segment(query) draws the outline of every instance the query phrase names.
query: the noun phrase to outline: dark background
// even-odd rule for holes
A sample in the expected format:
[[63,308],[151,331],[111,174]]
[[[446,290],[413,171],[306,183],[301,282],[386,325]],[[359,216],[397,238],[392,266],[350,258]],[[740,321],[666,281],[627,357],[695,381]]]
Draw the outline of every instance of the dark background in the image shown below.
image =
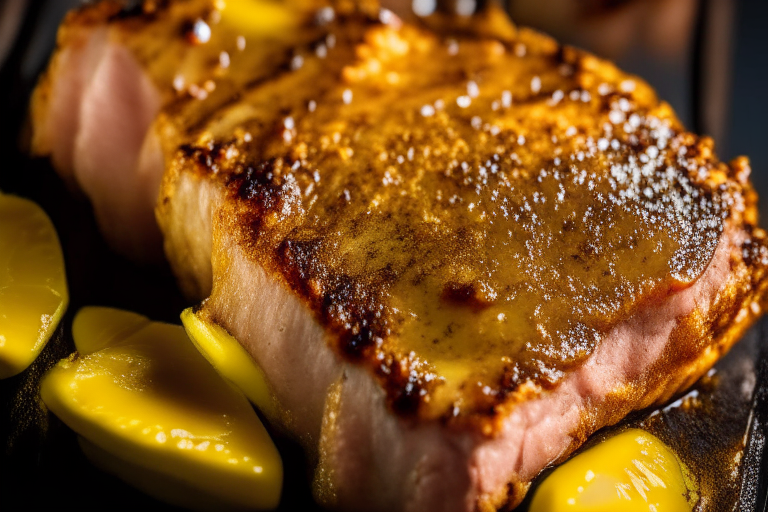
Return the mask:
[[[35,199],[49,213],[60,235],[65,255],[71,300],[69,310],[57,332],[37,362],[27,371],[0,384],[0,510],[79,509],[155,509],[161,505],[91,466],[82,456],[72,432],[42,408],[36,393],[40,375],[54,363],[74,350],[69,332],[74,312],[84,305],[106,305],[140,312],[154,319],[178,323],[178,313],[187,305],[178,292],[167,268],[138,267],[111,252],[100,239],[87,201],[68,190],[46,162],[29,160],[24,151],[25,120],[28,95],[55,42],[55,27],[68,8],[79,3],[75,0],[0,0],[0,166],[0,189]],[[768,1],[764,0],[623,0],[514,0],[508,6],[517,23],[541,28],[563,41],[584,47],[617,61],[622,68],[646,78],[671,103],[687,126],[698,132],[715,135],[718,153],[724,161],[743,153],[753,160],[753,180],[760,196],[768,197]],[[288,440],[277,438],[287,466],[283,510],[309,510],[316,507],[311,503],[301,451]],[[409,0],[391,0],[392,7],[407,16]],[[746,424],[746,411],[729,418],[732,422]],[[760,203],[764,219],[768,213],[768,200]],[[754,349],[740,351],[751,358]]]

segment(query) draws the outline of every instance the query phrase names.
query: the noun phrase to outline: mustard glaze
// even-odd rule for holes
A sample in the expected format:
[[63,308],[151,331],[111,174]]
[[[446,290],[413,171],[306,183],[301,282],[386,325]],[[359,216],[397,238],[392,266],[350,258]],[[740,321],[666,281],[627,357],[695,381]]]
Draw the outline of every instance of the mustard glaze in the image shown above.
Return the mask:
[[[333,62],[304,62],[304,68],[252,91],[241,102],[259,113],[240,125],[252,138],[190,146],[181,158],[224,181],[239,205],[234,210],[254,258],[303,296],[320,320],[337,334],[340,353],[355,360],[365,359],[388,385],[392,406],[402,412],[441,416],[485,414],[525,384],[550,388],[592,353],[605,334],[649,299],[690,285],[707,267],[723,231],[723,222],[739,192],[717,188],[731,171],[712,156],[707,143],[684,132],[668,106],[659,102],[646,85],[593,58],[568,49],[531,46],[523,56],[518,43],[478,39],[460,40],[457,52],[438,36],[411,28],[380,26],[364,32],[362,42],[345,41],[340,26]],[[238,105],[213,124],[217,126],[247,107]],[[297,93],[286,97],[279,92],[289,88]]]
[[[157,125],[175,156],[166,163],[171,173],[192,172],[226,186],[231,199],[219,213],[232,221],[253,260],[298,294],[329,333],[340,356],[365,363],[380,380],[395,412],[429,418],[492,416],[498,406],[527,391],[551,389],[592,353],[608,332],[650,302],[691,285],[701,276],[714,254],[728,221],[754,223],[754,199],[747,183],[748,163],[743,158],[728,167],[714,156],[712,141],[686,132],[668,105],[659,101],[648,84],[589,54],[562,46],[542,35],[512,26],[493,8],[470,29],[458,23],[436,31],[403,23],[389,12],[365,3],[285,3],[296,14],[285,24],[231,38],[237,22],[213,2],[179,2],[193,22],[199,15],[212,29],[208,42],[192,42],[182,29],[157,39],[178,49],[189,72],[184,83],[202,84],[204,95],[179,86],[148,53],[138,54],[153,66],[153,78],[178,99],[164,107]],[[696,347],[708,342],[713,334],[707,330],[689,341]]]

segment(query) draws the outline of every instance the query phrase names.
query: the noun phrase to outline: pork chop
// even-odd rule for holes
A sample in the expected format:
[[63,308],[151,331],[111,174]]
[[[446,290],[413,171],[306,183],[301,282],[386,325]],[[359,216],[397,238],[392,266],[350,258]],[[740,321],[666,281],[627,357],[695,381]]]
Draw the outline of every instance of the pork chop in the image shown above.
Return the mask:
[[59,50],[34,99],[35,149],[78,182],[92,200],[101,225],[120,249],[143,255],[154,241],[142,230],[154,205],[167,256],[187,294],[204,298],[199,313],[232,333],[265,371],[279,413],[269,419],[297,436],[313,459],[317,500],[339,510],[473,511],[515,507],[540,470],[565,458],[595,431],[635,410],[665,401],[709,369],[763,311],[767,260],[765,233],[756,226],[756,202],[745,157],[724,165],[714,154],[712,140],[686,132],[673,112],[644,82],[587,53],[564,47],[543,35],[515,27],[492,8],[477,20],[434,19],[412,26],[370,3],[339,2],[334,8],[301,1],[281,5],[255,0],[148,2],[131,13],[108,1],[73,13],[61,29]]

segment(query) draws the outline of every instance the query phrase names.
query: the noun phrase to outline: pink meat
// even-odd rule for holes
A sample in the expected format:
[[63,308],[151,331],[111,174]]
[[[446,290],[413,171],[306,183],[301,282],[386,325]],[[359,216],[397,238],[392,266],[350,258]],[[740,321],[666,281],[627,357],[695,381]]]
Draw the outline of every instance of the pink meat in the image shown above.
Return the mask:
[[160,258],[160,233],[154,217],[154,208],[163,172],[163,159],[157,139],[149,129],[161,106],[160,93],[127,48],[110,41],[108,27],[98,27],[84,32],[79,40],[61,49],[53,65],[50,77],[52,87],[44,91],[51,95],[45,102],[47,110],[42,116],[37,117],[33,142],[35,152],[49,156],[59,173],[71,183],[75,183],[90,199],[101,230],[108,242],[119,252],[139,261],[156,260]]

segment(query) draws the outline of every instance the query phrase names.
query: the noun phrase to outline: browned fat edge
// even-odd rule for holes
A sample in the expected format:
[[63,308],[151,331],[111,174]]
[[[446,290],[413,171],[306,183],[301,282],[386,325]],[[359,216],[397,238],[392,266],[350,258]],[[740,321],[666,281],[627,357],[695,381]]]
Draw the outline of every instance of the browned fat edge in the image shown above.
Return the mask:
[[139,17],[152,20],[159,12],[168,8],[171,0],[121,0],[120,3],[124,5],[121,10],[109,19],[116,20]]
[[89,26],[129,20],[148,22],[152,21],[163,11],[170,7],[170,0],[103,0],[81,6],[68,13],[64,26],[71,25]]

